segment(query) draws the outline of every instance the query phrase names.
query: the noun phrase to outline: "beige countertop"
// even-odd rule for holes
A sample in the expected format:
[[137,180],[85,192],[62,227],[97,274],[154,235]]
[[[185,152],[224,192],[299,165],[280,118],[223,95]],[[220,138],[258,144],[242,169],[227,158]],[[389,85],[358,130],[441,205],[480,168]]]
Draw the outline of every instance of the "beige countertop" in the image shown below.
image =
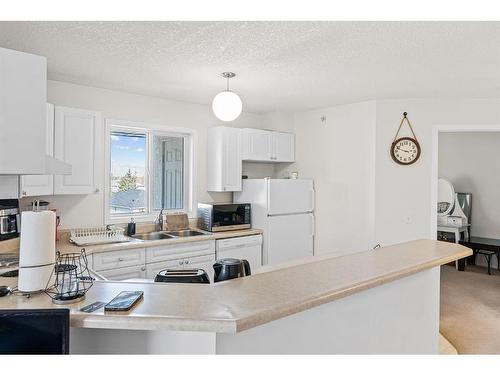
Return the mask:
[[[135,239],[129,242],[114,243],[88,246],[78,246],[66,241],[61,240],[56,243],[56,249],[62,253],[78,252],[81,248],[85,248],[87,254],[119,250],[155,247],[165,245],[170,245],[193,242],[231,238],[262,234],[262,230],[258,229],[247,229],[243,230],[238,230],[222,232],[209,232],[201,231],[207,234],[190,237],[182,237],[157,240],[150,240],[144,241]],[[202,230],[194,228],[199,231]]]
[[[213,233],[194,228],[207,234],[190,237],[184,237],[156,240],[152,240],[144,241],[133,239],[129,242],[113,243],[88,246],[80,246],[70,243],[67,236],[56,242],[56,250],[65,253],[78,252],[84,247],[87,254],[102,252],[140,248],[144,248],[192,242],[240,237],[254,235],[262,234],[262,230],[258,229],[251,229],[237,230],[222,232],[215,232]],[[5,243],[0,249],[0,253],[5,252],[18,252],[19,248],[19,238]]]
[[[258,273],[247,277],[209,285],[203,284],[183,284],[96,282],[82,302],[66,306],[71,309],[71,325],[75,327],[150,330],[164,329],[234,333],[246,330],[283,317],[312,308],[385,283],[471,255],[471,250],[460,245],[430,240],[416,240],[374,250],[336,257],[323,256],[306,258],[302,261],[271,269],[267,272]],[[90,314],[79,312],[79,308],[96,301],[107,302],[122,290],[144,290],[144,300],[128,313],[104,313],[102,309]],[[29,298],[15,294],[0,298],[0,309],[43,308],[57,308],[45,294],[34,295]],[[8,278],[0,278],[0,285],[16,281]]]

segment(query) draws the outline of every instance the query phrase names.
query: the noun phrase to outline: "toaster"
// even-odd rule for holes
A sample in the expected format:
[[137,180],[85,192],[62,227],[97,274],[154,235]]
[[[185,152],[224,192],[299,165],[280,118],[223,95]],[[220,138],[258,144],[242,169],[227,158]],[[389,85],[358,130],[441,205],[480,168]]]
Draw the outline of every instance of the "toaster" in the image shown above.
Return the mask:
[[209,284],[210,282],[209,278],[206,272],[202,269],[166,269],[159,272],[156,276],[154,280],[155,282],[178,283],[196,283]]

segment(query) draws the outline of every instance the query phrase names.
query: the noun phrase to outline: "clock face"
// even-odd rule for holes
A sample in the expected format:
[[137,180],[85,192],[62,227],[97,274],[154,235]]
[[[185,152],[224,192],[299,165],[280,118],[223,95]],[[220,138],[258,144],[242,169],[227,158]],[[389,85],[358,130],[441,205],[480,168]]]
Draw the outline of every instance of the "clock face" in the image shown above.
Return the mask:
[[417,140],[413,138],[407,137],[397,139],[392,145],[391,150],[391,155],[393,159],[396,163],[404,165],[408,165],[413,163],[417,161],[420,156],[420,146]]

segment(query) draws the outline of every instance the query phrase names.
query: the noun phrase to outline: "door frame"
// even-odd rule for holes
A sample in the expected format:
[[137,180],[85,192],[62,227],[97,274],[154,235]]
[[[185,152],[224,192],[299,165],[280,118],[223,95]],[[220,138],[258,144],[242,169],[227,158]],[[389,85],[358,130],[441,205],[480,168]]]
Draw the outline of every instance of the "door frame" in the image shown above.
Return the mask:
[[438,173],[439,141],[439,133],[469,133],[492,132],[500,132],[500,124],[485,124],[481,125],[467,124],[465,125],[435,125],[432,129],[432,147],[431,180],[431,197],[430,238],[435,240],[437,237],[437,215],[436,211],[437,203],[437,189]]

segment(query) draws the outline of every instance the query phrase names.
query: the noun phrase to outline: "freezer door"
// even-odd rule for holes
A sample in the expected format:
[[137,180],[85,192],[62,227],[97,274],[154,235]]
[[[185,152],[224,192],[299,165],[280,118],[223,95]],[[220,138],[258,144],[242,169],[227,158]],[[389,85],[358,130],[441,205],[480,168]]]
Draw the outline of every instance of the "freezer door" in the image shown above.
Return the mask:
[[268,179],[268,214],[270,215],[291,214],[312,212],[314,209],[314,195],[313,180],[301,179]]
[[266,243],[266,254],[267,264],[274,265],[292,260],[314,255],[313,254],[314,232],[314,214],[299,214],[297,215],[291,215],[275,216],[269,217]]

